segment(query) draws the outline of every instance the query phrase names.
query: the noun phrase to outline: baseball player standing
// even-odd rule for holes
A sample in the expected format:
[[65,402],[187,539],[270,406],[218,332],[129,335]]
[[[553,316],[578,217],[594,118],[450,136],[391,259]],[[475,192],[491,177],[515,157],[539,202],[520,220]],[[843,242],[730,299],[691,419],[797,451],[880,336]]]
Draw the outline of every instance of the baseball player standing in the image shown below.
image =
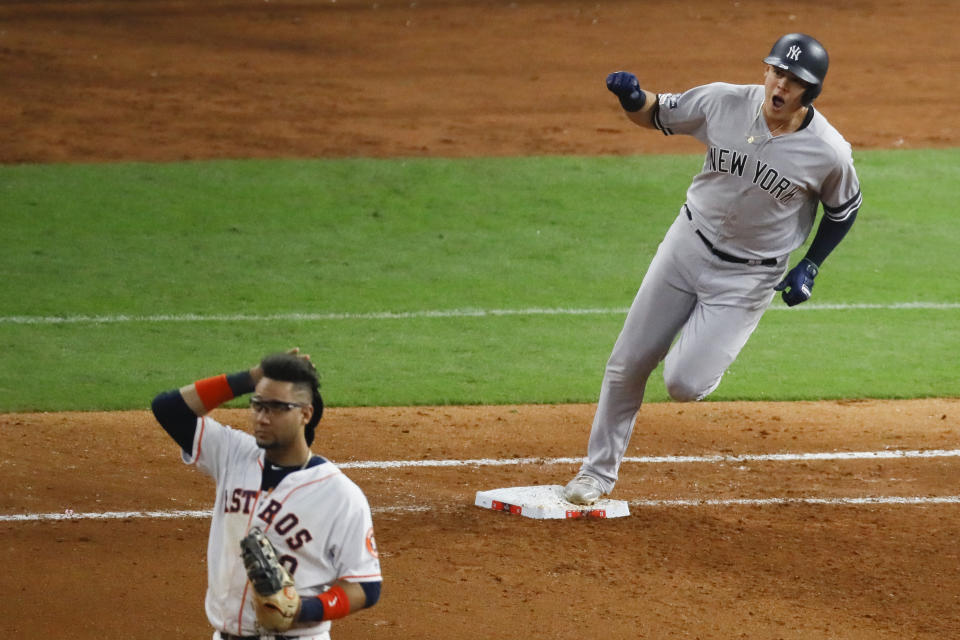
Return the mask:
[[[678,94],[655,94],[642,89],[635,75],[621,71],[607,76],[607,88],[617,96],[628,118],[641,127],[659,130],[666,135],[689,134],[707,146],[704,165],[687,190],[686,200],[658,249],[639,288],[607,364],[588,445],[588,455],[577,476],[564,487],[564,498],[576,504],[590,504],[613,489],[642,401],[647,378],[662,359],[667,392],[677,401],[697,401],[711,394],[752,333],[778,290],[789,307],[808,300],[820,267],[852,226],[862,201],[850,145],[812,104],[822,89],[828,66],[828,53],[815,38],[794,32],[778,39],[766,59],[762,85],[707,84]],[[812,230],[820,202],[825,210],[805,258],[787,272],[789,253],[802,245]]]
[[[208,378],[156,396],[151,406],[159,423],[181,447],[183,460],[211,476],[216,482],[216,497],[207,549],[208,579],[205,609],[217,640],[272,638],[329,639],[330,621],[373,605],[380,596],[381,574],[369,506],[363,492],[332,463],[309,451],[323,408],[317,373],[309,358],[297,350],[269,356],[247,371]],[[276,593],[277,602],[263,604],[250,581],[241,554],[240,542],[255,527],[263,532],[295,586]],[[252,392],[250,411],[253,435],[220,424],[205,414],[229,399]],[[292,612],[279,628],[264,625],[283,606]]]

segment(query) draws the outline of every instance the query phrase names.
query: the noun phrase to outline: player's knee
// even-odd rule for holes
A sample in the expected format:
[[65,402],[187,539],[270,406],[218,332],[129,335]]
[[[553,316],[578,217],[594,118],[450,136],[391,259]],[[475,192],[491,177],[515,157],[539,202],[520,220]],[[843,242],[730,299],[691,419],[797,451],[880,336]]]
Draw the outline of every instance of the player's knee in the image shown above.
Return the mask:
[[719,380],[708,383],[701,382],[688,377],[670,376],[665,376],[665,383],[667,392],[674,401],[683,402],[691,402],[701,400],[711,393],[719,384]]
[[681,380],[675,380],[671,381],[666,381],[666,389],[669,395],[674,401],[681,402],[689,402],[698,400],[701,398],[699,390],[685,381]]

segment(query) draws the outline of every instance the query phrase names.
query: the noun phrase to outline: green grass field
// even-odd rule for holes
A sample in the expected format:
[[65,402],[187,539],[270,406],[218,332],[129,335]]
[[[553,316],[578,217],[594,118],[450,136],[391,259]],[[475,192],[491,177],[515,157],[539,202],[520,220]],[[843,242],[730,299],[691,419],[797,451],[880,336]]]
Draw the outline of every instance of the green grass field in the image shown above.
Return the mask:
[[[702,159],[698,155],[615,158],[541,158],[452,160],[232,161],[174,164],[0,166],[0,268],[3,274],[0,311],[0,411],[145,408],[155,393],[206,375],[250,366],[264,353],[298,345],[313,356],[323,374],[325,398],[334,406],[440,404],[594,402],[607,356],[641,277]],[[811,302],[791,310],[776,302],[711,400],[959,396],[960,292],[954,264],[960,233],[952,218],[960,167],[960,150],[860,152],[856,155],[866,203],[851,234],[824,266]],[[648,401],[666,399],[657,374],[648,387]]]

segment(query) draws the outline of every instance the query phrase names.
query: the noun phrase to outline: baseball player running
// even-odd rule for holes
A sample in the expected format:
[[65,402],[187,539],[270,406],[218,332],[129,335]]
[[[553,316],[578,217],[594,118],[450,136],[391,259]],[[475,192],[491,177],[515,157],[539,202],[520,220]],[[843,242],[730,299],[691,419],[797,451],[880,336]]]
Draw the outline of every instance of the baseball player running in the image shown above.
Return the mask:
[[[309,358],[295,349],[287,353],[269,356],[247,371],[204,379],[156,396],[151,406],[159,423],[182,449],[183,460],[211,476],[216,481],[216,496],[207,550],[208,583],[205,608],[216,640],[271,638],[329,639],[330,622],[372,605],[380,598],[381,575],[369,506],[363,492],[332,463],[309,451],[323,408],[317,373]],[[282,582],[273,595],[260,593],[266,580],[252,581],[241,553],[241,541],[257,537],[262,557],[281,565]],[[225,426],[206,415],[228,399],[250,393],[251,434]]]
[[[617,96],[628,118],[641,127],[659,130],[666,135],[690,134],[708,148],[701,172],[693,180],[677,216],[658,249],[639,288],[607,364],[589,440],[587,457],[578,474],[563,489],[567,501],[589,505],[612,490],[640,408],[647,378],[662,359],[667,392],[677,401],[697,401],[711,394],[752,333],[778,290],[789,307],[808,300],[821,265],[850,229],[861,205],[861,194],[849,144],[812,105],[822,89],[828,66],[828,53],[815,38],[794,32],[778,39],[766,59],[762,85],[707,84],[681,93],[656,94],[642,89],[633,73],[618,71],[607,76],[607,88]],[[809,250],[796,266],[787,271],[789,253],[806,242],[822,201],[824,212]]]

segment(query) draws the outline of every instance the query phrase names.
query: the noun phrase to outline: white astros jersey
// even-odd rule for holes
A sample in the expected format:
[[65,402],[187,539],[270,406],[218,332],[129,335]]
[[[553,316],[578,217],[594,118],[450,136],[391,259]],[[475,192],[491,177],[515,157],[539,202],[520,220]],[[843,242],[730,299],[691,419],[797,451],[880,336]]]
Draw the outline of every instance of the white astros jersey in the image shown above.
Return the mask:
[[823,201],[825,216],[841,222],[859,208],[861,200],[859,182],[853,166],[851,147],[828,121],[812,107],[805,126],[795,132],[773,137],[761,113],[764,86],[715,83],[695,88],[679,94],[660,94],[653,124],[665,134],[690,134],[708,147],[701,173],[694,178],[687,192],[687,204],[695,223],[719,250],[745,258],[780,258],[802,245],[811,231],[819,202]]
[[[205,604],[208,619],[215,629],[238,635],[251,635],[259,632],[251,599],[252,592],[241,556],[239,542],[253,526],[262,529],[277,551],[278,557],[293,576],[297,590],[304,598],[321,593],[338,579],[357,582],[382,580],[369,505],[362,491],[333,464],[326,461],[289,474],[271,491],[260,491],[265,454],[251,435],[205,417],[198,419],[192,455],[183,454],[183,459],[214,478],[217,489],[207,553],[208,586]],[[331,622],[322,622],[313,627],[292,629],[284,635],[314,635],[328,630]]]

